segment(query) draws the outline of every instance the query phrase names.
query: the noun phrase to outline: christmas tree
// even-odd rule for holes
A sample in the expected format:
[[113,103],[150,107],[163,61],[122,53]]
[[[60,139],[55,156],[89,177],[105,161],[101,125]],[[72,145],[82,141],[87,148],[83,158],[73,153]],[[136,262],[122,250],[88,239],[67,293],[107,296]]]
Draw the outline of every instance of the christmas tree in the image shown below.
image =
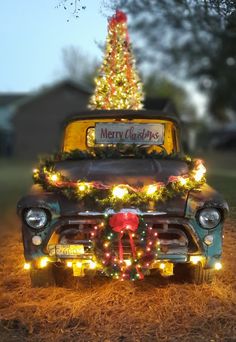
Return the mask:
[[98,77],[95,78],[95,82],[96,86],[94,95],[91,98],[89,107],[92,109],[104,109],[108,110],[113,109],[128,109],[135,110],[142,109],[143,105],[142,104],[143,97],[142,84],[135,69],[135,62],[132,55],[127,26],[127,19],[126,14],[120,11],[116,11],[116,14],[109,19],[108,30],[108,35],[106,45],[105,57],[99,71]]

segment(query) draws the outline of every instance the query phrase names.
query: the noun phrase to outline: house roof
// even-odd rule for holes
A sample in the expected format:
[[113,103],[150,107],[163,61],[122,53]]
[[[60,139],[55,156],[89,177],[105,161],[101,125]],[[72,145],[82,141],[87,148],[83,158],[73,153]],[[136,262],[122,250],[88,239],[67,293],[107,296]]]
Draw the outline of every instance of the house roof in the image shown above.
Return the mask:
[[[66,79],[48,86],[46,86],[34,92],[28,93],[6,93],[0,94],[0,107],[13,104],[17,108],[22,107],[44,96],[61,88],[66,87],[76,90],[83,93],[88,96],[92,93],[92,89],[86,87],[71,80]],[[158,98],[147,97],[144,102],[144,107],[149,110],[153,110],[167,113],[171,113],[175,116],[178,116],[178,114],[174,104],[169,98]]]
[[86,95],[90,95],[91,91],[83,86],[84,85],[77,84],[76,82],[69,80],[63,80],[61,81],[53,84],[49,86],[46,86],[34,92],[30,93],[28,97],[21,99],[17,102],[17,107],[20,108],[24,106],[29,104],[37,99],[39,99],[50,93],[55,91],[58,89],[63,88],[65,87],[74,89]]
[[28,95],[24,93],[0,93],[0,107],[4,107],[12,104],[22,99],[27,97]]

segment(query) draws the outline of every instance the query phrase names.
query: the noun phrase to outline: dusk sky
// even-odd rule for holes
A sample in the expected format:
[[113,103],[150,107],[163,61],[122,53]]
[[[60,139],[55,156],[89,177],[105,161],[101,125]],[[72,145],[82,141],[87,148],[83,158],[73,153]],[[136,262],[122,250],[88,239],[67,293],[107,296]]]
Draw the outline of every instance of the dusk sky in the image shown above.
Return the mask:
[[54,82],[63,76],[62,48],[73,46],[78,47],[83,54],[87,54],[92,57],[96,57],[101,58],[102,53],[95,43],[104,43],[106,37],[107,27],[107,19],[101,12],[101,1],[97,0],[81,0],[81,6],[85,5],[86,9],[81,11],[80,17],[76,19],[72,16],[70,11],[65,11],[62,7],[55,9],[60,0],[13,0],[9,1],[2,1],[0,9],[0,39],[1,43],[0,64],[0,92],[6,92],[35,90],[40,86]]
[[[0,9],[0,40],[1,44],[0,63],[0,92],[23,92],[34,91],[45,85],[51,84],[65,77],[65,71],[63,63],[62,52],[63,48],[74,46],[84,55],[88,55],[88,58],[102,60],[103,52],[98,48],[97,43],[104,44],[107,33],[107,17],[113,14],[102,7],[103,0],[80,0],[81,6],[86,6],[86,10],[80,10],[81,14],[77,20],[72,14],[72,10],[64,10],[63,6],[57,9],[56,7],[60,2],[60,0],[12,0],[10,1],[2,1]],[[205,99],[189,83],[188,86],[191,92],[191,97],[197,104],[198,111],[201,112],[204,108]]]

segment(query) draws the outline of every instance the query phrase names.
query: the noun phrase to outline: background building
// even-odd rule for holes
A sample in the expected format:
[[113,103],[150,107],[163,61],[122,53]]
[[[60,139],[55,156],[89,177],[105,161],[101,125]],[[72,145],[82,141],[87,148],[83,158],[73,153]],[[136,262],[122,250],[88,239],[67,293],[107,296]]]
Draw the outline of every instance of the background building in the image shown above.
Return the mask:
[[[8,94],[0,95],[0,109],[1,109],[0,116],[2,123],[1,147],[2,145],[1,155],[10,156],[19,159],[36,159],[40,155],[56,152],[60,149],[62,139],[63,125],[65,119],[87,108],[91,92],[72,81],[66,80],[44,89],[36,93],[26,94]],[[144,105],[148,109],[154,109],[178,116],[175,106],[168,98],[147,98]],[[2,102],[5,106],[1,106]]]

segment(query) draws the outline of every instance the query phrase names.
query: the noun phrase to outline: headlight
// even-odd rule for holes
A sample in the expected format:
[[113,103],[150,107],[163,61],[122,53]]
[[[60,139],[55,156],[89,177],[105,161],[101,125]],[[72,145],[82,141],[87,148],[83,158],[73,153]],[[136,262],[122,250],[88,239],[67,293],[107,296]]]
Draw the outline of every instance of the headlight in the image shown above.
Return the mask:
[[203,228],[210,229],[214,228],[218,225],[221,220],[221,216],[220,211],[214,208],[205,208],[200,211],[198,215],[198,219],[200,224]]
[[40,229],[47,225],[48,220],[48,216],[45,210],[44,209],[32,208],[34,209],[30,209],[25,212],[24,218],[29,227],[36,229]]

